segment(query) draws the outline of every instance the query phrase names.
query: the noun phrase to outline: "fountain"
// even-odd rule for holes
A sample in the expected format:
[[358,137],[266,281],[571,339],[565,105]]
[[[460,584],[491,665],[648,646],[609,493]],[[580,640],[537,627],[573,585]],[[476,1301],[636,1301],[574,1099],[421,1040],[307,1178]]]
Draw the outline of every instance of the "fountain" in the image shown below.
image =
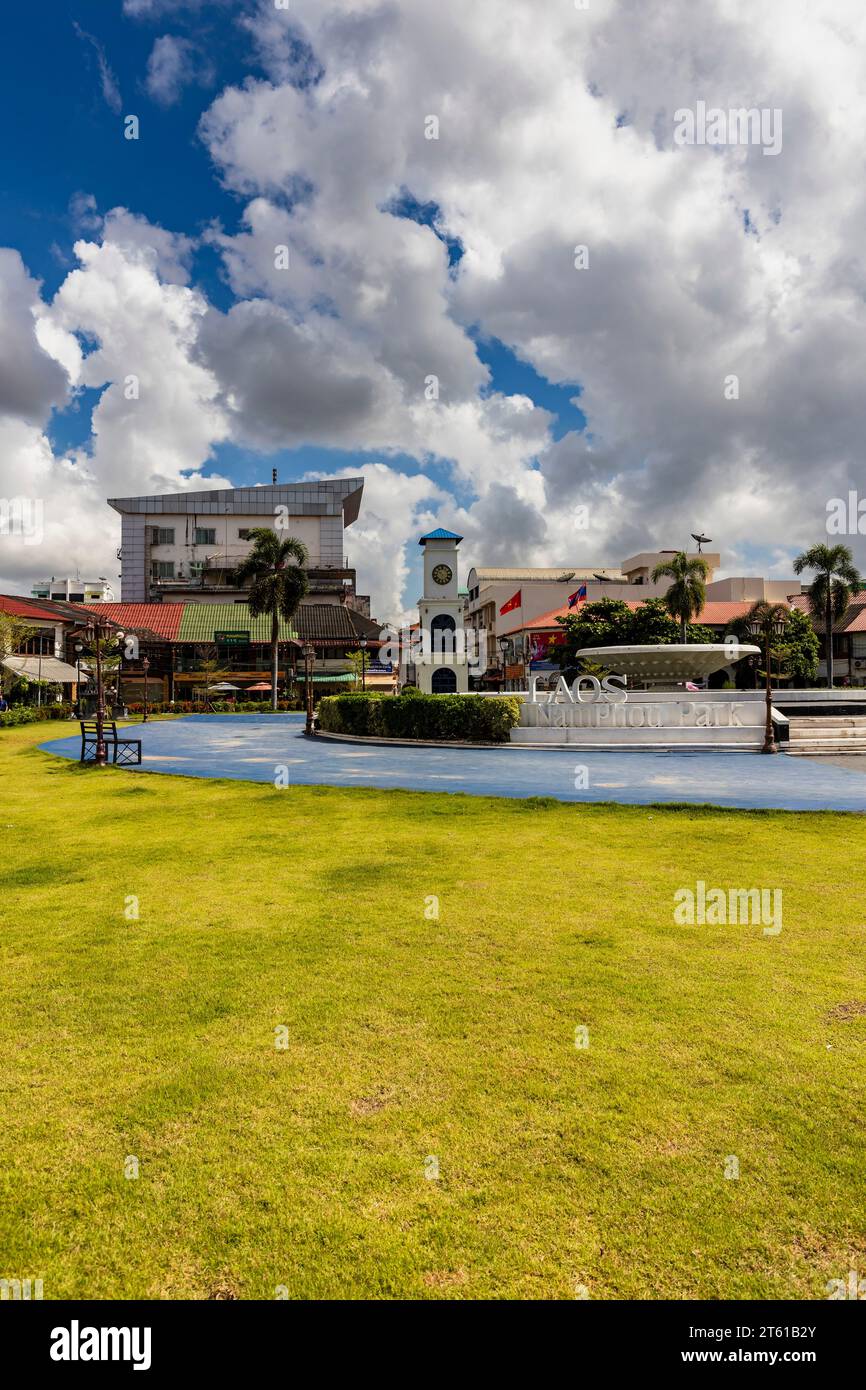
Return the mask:
[[[561,677],[554,691],[539,692],[536,679],[522,698],[519,726],[511,731],[512,743],[662,751],[672,749],[759,751],[763,742],[765,710],[759,693],[728,690],[682,689],[689,681],[705,678],[744,658],[761,655],[759,647],[731,640],[725,643],[612,646],[580,649],[577,656],[611,673],[602,681],[590,674],[579,675],[570,685]],[[636,690],[626,686],[628,679],[654,688]]]
[[614,646],[581,649],[577,654],[579,658],[601,665],[632,680],[650,683],[666,682],[681,683],[691,680],[702,679],[746,657],[760,655],[759,647],[734,641],[715,644],[669,644]]

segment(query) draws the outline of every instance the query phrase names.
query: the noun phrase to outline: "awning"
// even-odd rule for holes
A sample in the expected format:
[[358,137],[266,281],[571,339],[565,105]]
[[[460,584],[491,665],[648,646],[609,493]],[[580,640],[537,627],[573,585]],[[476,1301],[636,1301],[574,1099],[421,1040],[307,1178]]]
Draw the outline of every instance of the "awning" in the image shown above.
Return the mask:
[[60,684],[78,683],[80,679],[76,668],[56,658],[44,656],[11,656],[3,660],[3,665],[10,671],[27,679],[36,681],[40,680]]
[[[313,673],[311,678],[314,683],[354,683],[360,679],[352,672],[346,673],[329,673],[323,674]],[[296,674],[295,679],[296,683],[303,685],[305,682],[304,674]]]

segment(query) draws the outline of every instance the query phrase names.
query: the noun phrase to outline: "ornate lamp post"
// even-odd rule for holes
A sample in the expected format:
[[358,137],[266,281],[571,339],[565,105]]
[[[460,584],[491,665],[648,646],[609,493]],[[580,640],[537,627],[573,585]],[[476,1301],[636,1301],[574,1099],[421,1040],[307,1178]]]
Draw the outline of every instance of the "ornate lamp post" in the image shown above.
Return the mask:
[[143,722],[148,722],[148,674],[150,667],[149,659],[145,656],[142,662],[142,669],[144,677],[144,699]]
[[360,644],[362,663],[362,691],[365,691],[366,687],[366,650],[368,643],[367,638],[361,638],[359,646]]
[[506,654],[510,645],[509,639],[503,637],[498,640],[498,644],[502,658],[503,680],[503,690],[507,688],[507,677]]
[[751,635],[759,640],[763,636],[765,640],[766,695],[766,715],[764,743],[761,751],[765,754],[776,754],[779,750],[775,739],[772,715],[771,661],[771,641],[773,637],[779,638],[784,634],[786,623],[784,619],[775,618],[768,622],[752,621],[749,625]]
[[312,666],[316,648],[308,641],[304,646],[303,651],[305,666],[305,698],[306,712],[305,735],[313,735],[313,702],[312,679]]
[[82,716],[83,707],[81,689],[81,654],[84,649],[83,644],[79,641],[75,642],[76,663],[77,677],[76,690],[78,713],[79,720]]
[[107,747],[104,734],[104,726],[106,718],[105,693],[102,665],[103,643],[112,637],[119,642],[123,640],[125,633],[106,621],[94,616],[83,630],[82,634],[88,643],[92,645],[95,650],[97,695],[96,724],[97,739],[94,763],[98,766],[105,766],[107,762]]

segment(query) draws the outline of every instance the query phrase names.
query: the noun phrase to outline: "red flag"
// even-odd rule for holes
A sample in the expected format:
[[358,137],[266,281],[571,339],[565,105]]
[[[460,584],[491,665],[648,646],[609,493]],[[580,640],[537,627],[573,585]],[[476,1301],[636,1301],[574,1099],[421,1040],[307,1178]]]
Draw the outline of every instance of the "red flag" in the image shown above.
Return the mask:
[[502,606],[499,611],[502,616],[515,609],[521,607],[522,603],[522,597],[521,590],[518,590],[515,595]]

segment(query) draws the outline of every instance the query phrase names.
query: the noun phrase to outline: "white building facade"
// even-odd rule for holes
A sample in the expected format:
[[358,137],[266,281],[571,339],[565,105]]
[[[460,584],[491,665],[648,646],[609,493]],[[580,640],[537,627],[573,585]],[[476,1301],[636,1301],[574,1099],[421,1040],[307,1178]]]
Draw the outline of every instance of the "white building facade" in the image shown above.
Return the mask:
[[33,582],[30,595],[37,600],[55,600],[88,604],[100,602],[114,602],[114,592],[108,580],[102,577],[89,581],[76,577],[53,577],[49,580]]
[[113,499],[108,504],[122,516],[121,559],[121,602],[225,602],[245,597],[233,581],[233,571],[253,546],[248,533],[262,527],[299,539],[308,549],[310,587],[318,602],[354,597],[354,573],[344,552],[344,529],[358,518],[364,480],[350,478],[244,488]]

